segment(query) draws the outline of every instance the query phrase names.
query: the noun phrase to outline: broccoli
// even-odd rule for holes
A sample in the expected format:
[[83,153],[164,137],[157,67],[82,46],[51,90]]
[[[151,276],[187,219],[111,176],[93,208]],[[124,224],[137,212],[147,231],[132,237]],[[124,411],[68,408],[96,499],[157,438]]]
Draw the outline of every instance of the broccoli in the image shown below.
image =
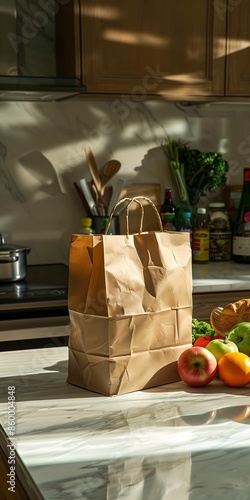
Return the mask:
[[210,325],[210,324],[204,321],[200,321],[194,318],[192,320],[192,345],[196,339],[203,336],[208,335],[212,338],[210,339],[213,340],[215,333],[215,331],[213,329]]
[[221,154],[216,152],[202,152],[196,149],[192,149],[180,140],[176,141],[172,140],[168,137],[163,145],[163,151],[169,160],[169,164],[176,184],[181,202],[186,202],[189,206],[189,202],[193,206],[197,206],[200,198],[206,191],[210,192],[221,186],[226,185],[226,174],[229,169],[229,163],[223,158]]
[[220,153],[214,152],[201,152],[196,149],[191,149],[185,145],[179,149],[179,163],[184,165],[184,175],[188,193],[192,205],[197,205],[200,198],[206,191],[210,192],[221,186],[226,185],[226,174],[229,168],[228,162],[224,159]]

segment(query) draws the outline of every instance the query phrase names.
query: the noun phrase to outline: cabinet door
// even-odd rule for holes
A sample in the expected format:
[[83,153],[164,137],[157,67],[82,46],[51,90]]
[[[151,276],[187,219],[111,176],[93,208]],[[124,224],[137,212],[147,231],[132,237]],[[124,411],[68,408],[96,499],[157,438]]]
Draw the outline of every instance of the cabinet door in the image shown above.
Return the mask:
[[250,4],[249,0],[229,0],[228,11],[228,39],[227,48],[226,71],[226,95],[231,96],[250,96],[250,24]]
[[224,87],[226,16],[222,20],[214,8],[214,0],[81,0],[83,72],[83,79],[89,92],[119,93],[126,92],[141,96],[165,94],[169,97],[186,99],[190,96],[224,95]]

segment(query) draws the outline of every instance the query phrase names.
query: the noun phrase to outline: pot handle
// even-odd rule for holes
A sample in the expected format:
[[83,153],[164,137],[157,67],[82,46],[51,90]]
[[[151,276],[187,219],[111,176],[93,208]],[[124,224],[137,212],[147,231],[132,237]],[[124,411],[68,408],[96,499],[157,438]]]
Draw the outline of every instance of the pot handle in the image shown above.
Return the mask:
[[4,239],[1,233],[0,234],[0,245],[3,245],[4,243]]

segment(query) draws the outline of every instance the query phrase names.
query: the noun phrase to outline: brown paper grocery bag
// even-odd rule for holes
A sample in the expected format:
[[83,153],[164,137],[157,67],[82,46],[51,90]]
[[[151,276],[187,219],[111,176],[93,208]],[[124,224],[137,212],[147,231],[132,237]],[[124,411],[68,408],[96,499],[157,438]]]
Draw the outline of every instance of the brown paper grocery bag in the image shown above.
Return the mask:
[[[165,384],[179,380],[177,369],[177,358],[191,343],[192,299],[192,263],[189,233],[163,231],[158,211],[152,202],[147,199],[157,214],[160,231],[142,232],[143,208],[140,202],[141,197],[121,200],[112,211],[110,221],[118,204],[126,202],[127,231],[125,235],[73,235],[70,248],[68,304],[70,319],[68,382],[99,393],[111,396]],[[129,234],[129,206],[136,201],[141,211],[141,225],[137,234]]]

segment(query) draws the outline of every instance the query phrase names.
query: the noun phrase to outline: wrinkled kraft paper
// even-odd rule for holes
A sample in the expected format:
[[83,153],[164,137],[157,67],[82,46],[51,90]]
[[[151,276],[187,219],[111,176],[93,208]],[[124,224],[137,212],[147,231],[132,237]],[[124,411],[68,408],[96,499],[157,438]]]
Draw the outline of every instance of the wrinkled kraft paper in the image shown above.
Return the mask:
[[191,345],[192,311],[192,264],[189,234],[174,232],[147,232],[139,234],[125,235],[73,235],[70,248],[68,305],[70,318],[69,357],[67,382],[109,396],[121,394],[165,384],[179,380],[177,369],[177,359],[184,350]]
[[[117,499],[128,500],[138,500],[167,499],[175,497],[176,499],[187,500],[190,498],[192,463],[191,452],[177,452],[175,451],[169,454],[159,454],[153,453],[148,456],[128,456],[124,458],[117,456],[115,457],[102,459],[98,465],[98,469],[94,466],[83,469],[82,474],[81,490],[82,498],[90,498],[90,481],[92,486],[92,498],[111,500]],[[128,443],[133,446],[131,436],[128,436]],[[166,426],[166,418],[164,424]]]

